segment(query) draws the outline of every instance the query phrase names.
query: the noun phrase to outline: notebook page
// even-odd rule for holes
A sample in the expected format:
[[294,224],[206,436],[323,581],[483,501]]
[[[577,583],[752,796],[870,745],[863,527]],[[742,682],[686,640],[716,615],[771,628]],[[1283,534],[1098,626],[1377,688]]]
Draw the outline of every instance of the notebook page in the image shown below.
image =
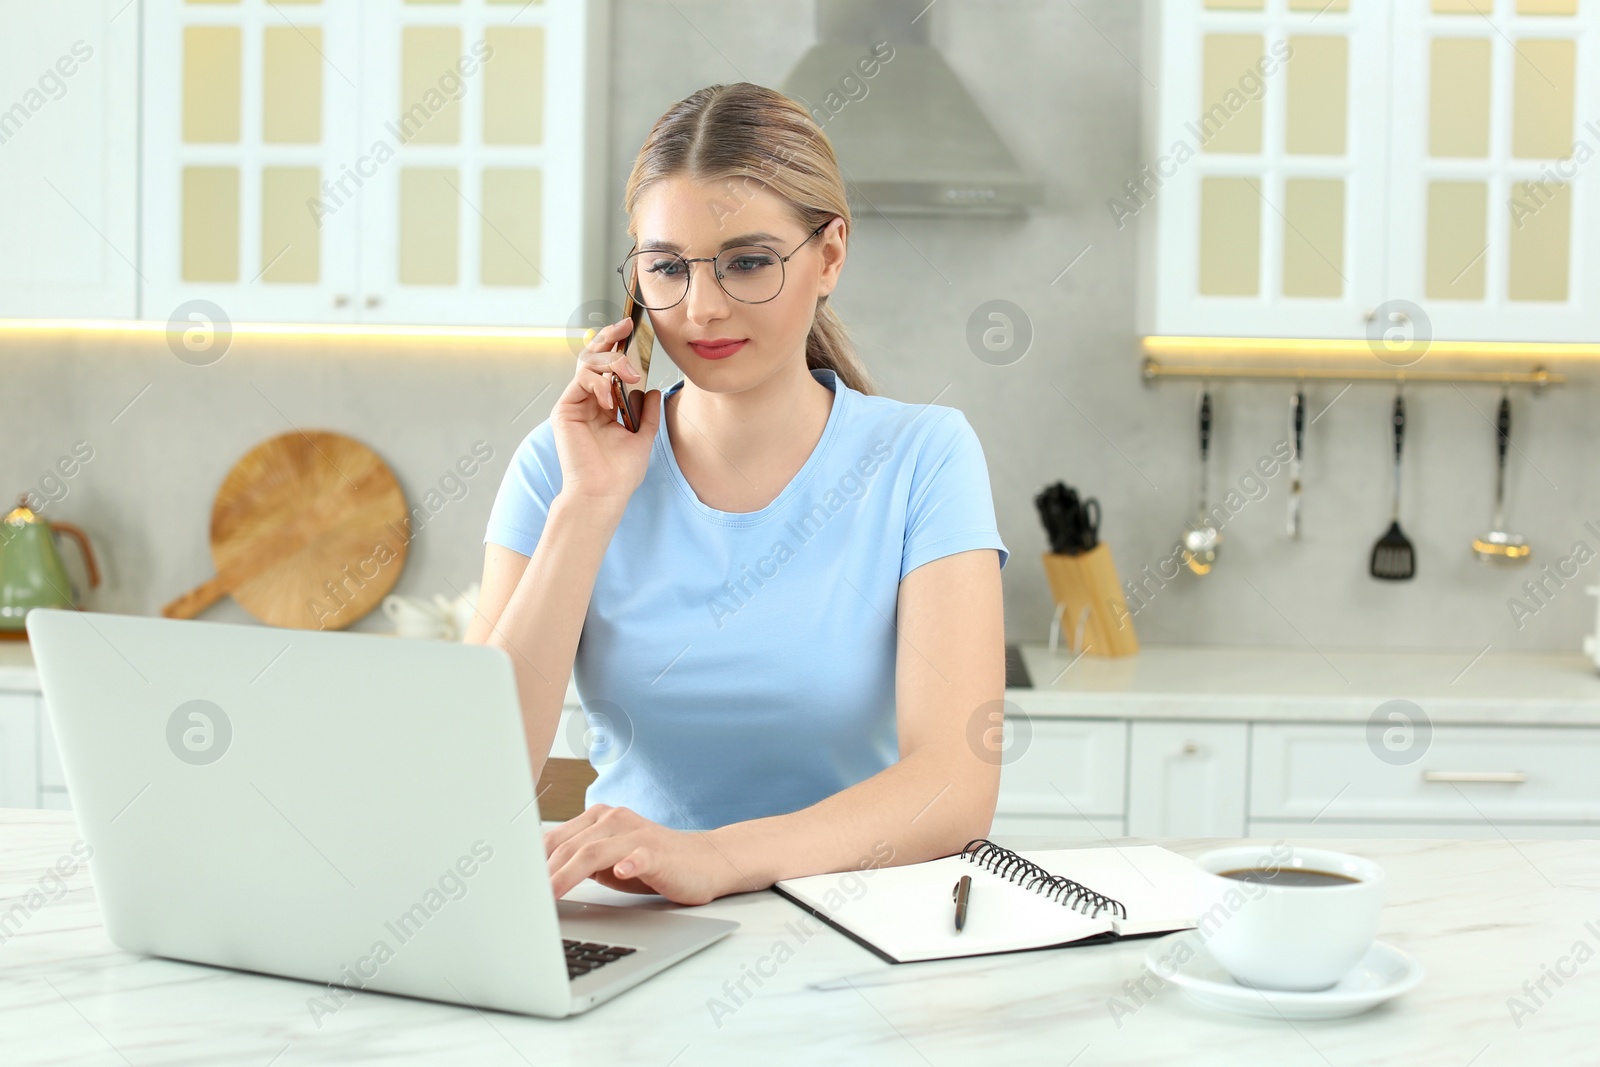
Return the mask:
[[[778,886],[897,961],[907,962],[1019,950],[1066,943],[1110,931],[1112,926],[1105,912],[1095,920],[1036,892],[1026,890],[969,860],[951,856],[922,863],[780,880]],[[964,873],[973,877],[966,926],[960,933],[955,930],[952,889]]]
[[1194,881],[1197,868],[1192,861],[1157,845],[1102,848],[1022,851],[1018,854],[1054,874],[1062,875],[1121,902],[1127,909],[1127,919],[1113,919],[1114,930],[1121,935],[1133,935],[1194,927]]

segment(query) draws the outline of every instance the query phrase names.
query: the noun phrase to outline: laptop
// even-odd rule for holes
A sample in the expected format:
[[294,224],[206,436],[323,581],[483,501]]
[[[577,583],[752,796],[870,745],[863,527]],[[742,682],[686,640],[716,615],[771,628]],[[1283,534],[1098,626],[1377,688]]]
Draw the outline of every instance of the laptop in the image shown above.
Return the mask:
[[35,608],[25,622],[80,833],[92,850],[91,877],[110,939],[126,951],[305,980],[308,1012],[320,1027],[359,991],[369,990],[553,1018],[580,1013],[616,996],[734,931],[735,921],[553,898],[512,664],[497,648],[387,637]]

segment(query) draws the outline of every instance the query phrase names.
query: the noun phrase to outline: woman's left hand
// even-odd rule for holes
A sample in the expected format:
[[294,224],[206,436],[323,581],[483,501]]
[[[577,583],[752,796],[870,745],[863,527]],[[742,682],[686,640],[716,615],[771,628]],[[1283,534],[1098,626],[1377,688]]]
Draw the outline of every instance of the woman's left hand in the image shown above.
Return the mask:
[[597,804],[586,809],[582,814],[545,833],[544,843],[554,896],[559,899],[587,877],[622,892],[661,895],[678,904],[701,905],[729,893],[764,889],[745,878],[704,832],[668,829],[626,808]]

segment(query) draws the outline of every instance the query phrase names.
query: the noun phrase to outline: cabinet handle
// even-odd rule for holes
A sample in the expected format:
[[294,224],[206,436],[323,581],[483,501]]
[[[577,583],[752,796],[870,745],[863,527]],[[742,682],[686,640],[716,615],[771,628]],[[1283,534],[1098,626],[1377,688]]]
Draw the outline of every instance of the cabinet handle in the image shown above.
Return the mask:
[[1186,741],[1181,748],[1182,755],[1194,755],[1199,751],[1199,747],[1197,743],[1193,741]]
[[336,294],[333,299],[333,303],[335,307],[346,307],[349,303],[349,296],[346,294]]
[[1529,776],[1524,772],[1435,771],[1424,770],[1423,775],[1424,782],[1451,783],[1472,783],[1517,784],[1525,783]]
[[365,300],[365,306],[369,308],[377,308],[382,302],[381,297],[375,294],[368,294]]

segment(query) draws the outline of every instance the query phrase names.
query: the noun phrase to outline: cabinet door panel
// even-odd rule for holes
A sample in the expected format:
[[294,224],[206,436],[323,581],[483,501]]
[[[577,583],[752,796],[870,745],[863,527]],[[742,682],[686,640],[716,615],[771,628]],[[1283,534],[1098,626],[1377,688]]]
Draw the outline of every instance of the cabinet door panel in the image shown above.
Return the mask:
[[37,732],[39,712],[38,698],[30,695],[0,694],[0,807],[35,808],[39,806],[38,756]]
[[41,696],[39,706],[38,727],[38,739],[39,759],[38,763],[39,785],[41,789],[66,789],[64,773],[48,715],[45,711]]
[[1120,824],[1125,802],[1127,724],[1120,721],[1049,719],[1008,715],[1005,725],[998,812],[1008,815],[1044,815],[1082,819],[1114,815]]
[[240,322],[354,322],[359,207],[365,157],[356,137],[362,67],[359,3],[348,2],[198,4],[172,0],[145,0],[144,10],[143,188],[144,318],[189,324],[198,300],[202,318]]
[[1394,4],[1389,292],[1386,298],[1411,301],[1422,309],[1430,335],[1436,338],[1548,342],[1600,340],[1600,243],[1582,238],[1600,227],[1600,175],[1591,161],[1600,151],[1600,4],[1584,3],[1538,15],[1518,11],[1519,5],[1501,0],[1492,19],[1458,6]]
[[1154,34],[1163,76],[1144,156],[1151,162],[1110,204],[1120,226],[1136,214],[1156,235],[1144,248],[1154,261],[1145,273],[1154,293],[1154,312],[1143,317],[1150,333],[1177,335],[1363,338],[1384,287],[1387,8],[1381,4],[1241,7],[1177,0],[1159,5]]
[[1163,722],[1133,722],[1130,737],[1128,827],[1130,836],[1236,837],[1244,833],[1249,726],[1240,723]]
[[447,5],[406,4],[396,0],[368,0],[365,6],[364,97],[360,141],[388,149],[361,190],[362,237],[360,315],[364,322],[564,327],[587,297],[618,281],[603,269],[603,218],[597,213],[604,183],[593,180],[603,127],[601,82],[605,5],[559,0],[529,6],[473,0]]
[[6,3],[0,40],[0,204],[6,205],[0,232],[0,317],[61,318],[133,318],[137,313],[137,185],[133,175],[137,133],[137,9],[123,10],[126,0],[52,0],[48,3]]

